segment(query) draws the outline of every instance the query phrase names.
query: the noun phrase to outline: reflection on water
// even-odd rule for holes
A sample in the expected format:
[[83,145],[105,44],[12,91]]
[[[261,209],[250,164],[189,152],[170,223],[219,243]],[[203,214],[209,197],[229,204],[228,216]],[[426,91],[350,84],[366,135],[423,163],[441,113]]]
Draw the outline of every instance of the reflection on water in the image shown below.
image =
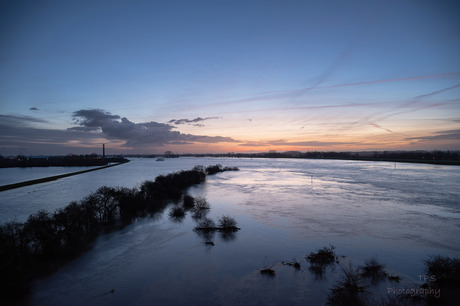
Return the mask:
[[[189,189],[189,193],[195,196],[204,196],[212,207],[205,217],[215,220],[222,215],[234,216],[241,230],[230,237],[217,232],[207,237],[193,230],[198,219],[204,217],[185,209],[182,214],[172,211],[178,204],[172,204],[156,219],[148,218],[140,219],[120,230],[100,236],[91,249],[50,277],[37,281],[27,303],[35,305],[120,305],[183,304],[189,305],[218,304],[230,305],[293,304],[325,304],[328,291],[342,275],[341,268],[349,263],[357,266],[373,256],[385,264],[388,272],[402,276],[400,286],[419,286],[418,275],[424,273],[423,261],[427,255],[436,254],[460,256],[460,168],[447,166],[436,168],[413,164],[400,164],[394,169],[394,163],[299,160],[278,160],[218,159],[225,166],[239,166],[240,172],[227,172],[208,177],[206,183]],[[333,243],[341,263],[328,266],[320,275],[310,269],[304,255]],[[121,166],[134,168],[118,168],[119,186],[122,177],[133,187],[136,167],[144,174],[147,164],[151,173],[158,173],[153,168],[160,163],[140,160]],[[177,159],[175,167],[189,169],[198,164],[216,164],[216,159]],[[378,299],[387,297],[387,288],[396,286],[391,281],[384,280],[370,288]],[[268,265],[276,271],[275,278],[261,274],[260,269]],[[282,263],[298,261],[302,267],[298,269]]]

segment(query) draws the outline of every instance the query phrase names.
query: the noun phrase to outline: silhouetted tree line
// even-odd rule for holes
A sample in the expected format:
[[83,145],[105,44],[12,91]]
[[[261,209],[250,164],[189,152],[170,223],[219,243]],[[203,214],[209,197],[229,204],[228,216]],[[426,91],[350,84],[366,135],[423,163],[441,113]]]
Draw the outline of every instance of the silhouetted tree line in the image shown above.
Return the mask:
[[[239,153],[231,152],[227,153],[205,154],[185,154],[177,155],[177,157],[182,156],[187,157],[191,156],[198,157],[214,157],[247,158],[290,158],[313,159],[332,159],[355,160],[384,161],[408,162],[440,164],[455,165],[460,165],[460,151],[424,151],[420,150],[416,151],[373,151],[351,152],[319,151],[311,151],[307,152],[295,151],[291,151],[279,152],[272,150],[271,151],[258,153]],[[158,155],[135,155],[135,157],[155,157]]]
[[191,170],[178,172],[156,177],[155,181],[145,181],[138,188],[112,187],[102,187],[78,202],[71,202],[68,206],[58,209],[53,213],[42,210],[29,216],[26,223],[10,222],[0,226],[0,294],[3,298],[23,294],[28,288],[29,282],[35,277],[49,271],[58,261],[72,258],[82,252],[97,235],[103,229],[118,223],[125,223],[142,216],[153,215],[162,211],[170,201],[183,199],[185,206],[194,205],[195,201],[192,197],[182,195],[187,188],[205,181],[206,175],[229,170],[237,170],[237,168],[227,168],[218,165],[205,168],[198,166]]
[[62,156],[40,157],[28,157],[20,155],[13,158],[8,158],[0,157],[0,168],[19,167],[43,167],[58,166],[62,167],[75,166],[103,166],[109,163],[121,163],[130,161],[121,156],[115,157],[106,157],[102,158],[95,153],[88,155],[74,155]]

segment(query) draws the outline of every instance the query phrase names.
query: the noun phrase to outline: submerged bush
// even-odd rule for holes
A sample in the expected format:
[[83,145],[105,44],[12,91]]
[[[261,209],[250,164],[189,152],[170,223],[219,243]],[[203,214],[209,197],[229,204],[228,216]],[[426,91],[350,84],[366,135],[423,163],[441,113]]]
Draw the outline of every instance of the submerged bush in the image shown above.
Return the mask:
[[212,231],[216,230],[216,226],[215,222],[211,219],[204,217],[206,218],[204,218],[198,222],[197,227],[197,229],[206,231]]
[[220,172],[229,171],[236,171],[240,170],[236,167],[224,167],[220,164],[217,164],[217,165],[205,167],[207,168],[205,170],[207,174],[212,175],[210,174],[215,174]]
[[[216,223],[211,219],[204,217],[199,221],[198,222],[196,228],[195,226],[195,230],[200,231],[217,231],[229,233],[238,231],[240,228],[236,227],[237,223],[232,217],[225,215],[218,219],[218,226],[216,226]],[[230,238],[232,237],[227,237]]]
[[447,256],[438,255],[436,256],[432,256],[425,260],[425,264],[427,268],[427,274],[430,275],[435,276],[437,283],[443,282],[448,283],[460,283],[460,258],[451,258]]
[[219,219],[219,228],[222,230],[233,230],[237,229],[237,223],[235,219],[229,216],[225,215],[224,215],[220,218]]
[[272,268],[268,267],[262,269],[261,268],[260,273],[263,274],[271,276],[275,276],[275,272]]
[[173,219],[177,221],[181,221],[185,216],[185,211],[182,207],[178,206],[174,206],[170,211],[169,216]]
[[320,266],[326,266],[333,263],[337,260],[337,257],[334,251],[335,247],[335,246],[331,245],[328,247],[323,247],[322,249],[318,249],[316,252],[312,252],[308,255],[306,257],[309,262],[313,265]]
[[361,267],[361,276],[364,277],[370,278],[374,281],[380,280],[385,278],[387,277],[387,273],[384,269],[385,266],[381,264],[374,257],[370,259],[365,261],[365,265]]
[[351,264],[346,268],[342,268],[343,275],[343,279],[335,286],[331,289],[328,295],[328,305],[366,305],[366,296],[368,293],[366,288],[367,287],[363,285],[359,267],[355,269]]
[[199,197],[195,197],[195,210],[200,211],[209,210],[210,208],[210,206],[206,199],[204,197],[198,196]]
[[188,195],[184,195],[183,200],[183,207],[186,209],[190,209],[194,208],[195,203],[195,199],[192,196]]
[[460,302],[460,292],[458,289],[460,286],[460,258],[453,258],[443,255],[438,255],[432,256],[425,260],[427,276],[429,277],[428,282],[422,285],[422,289],[433,290],[439,294],[428,295],[426,300],[428,305],[454,305],[453,301]]

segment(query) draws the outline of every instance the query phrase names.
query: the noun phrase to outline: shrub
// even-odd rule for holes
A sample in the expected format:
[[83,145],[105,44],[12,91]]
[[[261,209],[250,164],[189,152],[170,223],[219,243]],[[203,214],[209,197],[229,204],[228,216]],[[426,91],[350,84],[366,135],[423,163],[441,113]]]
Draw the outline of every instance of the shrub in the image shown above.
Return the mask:
[[398,284],[401,279],[400,276],[394,275],[389,275],[388,278],[388,280],[397,282]]
[[217,164],[217,165],[205,167],[207,168],[205,170],[208,175],[216,174],[217,173],[227,171],[236,171],[240,170],[236,167],[224,167],[220,164]]
[[195,204],[195,200],[192,196],[188,195],[184,195],[183,200],[183,207],[187,209],[191,209],[193,208]]
[[198,196],[198,197],[195,198],[195,210],[200,211],[209,210],[210,208],[210,206],[206,199],[203,197]]
[[429,295],[426,298],[428,305],[453,305],[453,301],[460,301],[460,292],[458,289],[460,285],[460,258],[453,258],[442,255],[430,256],[425,262],[427,273],[430,278],[428,283],[421,286],[425,289],[433,288],[439,292],[441,296]]
[[217,165],[205,167],[207,168],[205,169],[208,175],[216,174],[216,173],[224,171],[223,170],[223,169],[222,165],[218,164]]
[[427,274],[430,275],[435,276],[436,282],[441,283],[445,282],[448,283],[460,283],[460,258],[451,258],[447,256],[438,255],[436,256],[432,256],[425,260],[425,264],[427,268]]
[[344,275],[342,280],[338,284],[332,288],[330,293],[328,295],[328,305],[366,305],[366,301],[365,296],[368,293],[366,287],[362,283],[361,276],[359,272],[360,268],[354,269],[351,264],[346,268],[341,268]]
[[307,256],[306,257],[309,262],[313,265],[322,266],[326,266],[335,262],[337,258],[335,253],[334,251],[335,247],[332,245],[328,246],[330,247],[323,247],[322,249],[318,249],[317,252],[312,252]]
[[229,216],[225,215],[224,215],[220,218],[219,219],[219,228],[223,230],[233,230],[237,228],[237,223],[235,219]]
[[214,221],[211,219],[204,217],[206,218],[204,218],[198,222],[197,227],[197,229],[204,230],[216,230],[216,226]]
[[272,268],[268,267],[262,269],[261,268],[260,273],[263,274],[271,276],[275,276],[275,272]]
[[178,220],[182,220],[185,216],[185,212],[183,208],[179,206],[174,206],[170,211],[169,216],[174,219]]
[[361,276],[364,277],[370,278],[374,281],[380,280],[386,277],[388,275],[387,274],[384,269],[384,265],[380,264],[376,259],[377,258],[372,258],[366,261],[365,260],[365,265],[361,267]]

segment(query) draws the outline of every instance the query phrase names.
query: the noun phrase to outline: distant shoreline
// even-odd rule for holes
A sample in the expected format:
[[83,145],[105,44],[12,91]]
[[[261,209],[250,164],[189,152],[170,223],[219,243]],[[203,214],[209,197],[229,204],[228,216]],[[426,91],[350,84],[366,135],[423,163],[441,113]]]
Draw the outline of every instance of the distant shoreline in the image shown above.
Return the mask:
[[[393,158],[364,157],[354,157],[350,156],[348,157],[332,156],[316,157],[294,156],[285,155],[281,153],[275,157],[269,154],[233,154],[235,155],[227,154],[188,154],[178,155],[174,157],[190,157],[203,158],[207,157],[222,158],[248,158],[271,159],[294,159],[317,160],[333,160],[356,161],[369,161],[382,162],[405,163],[417,163],[422,164],[443,165],[460,166],[460,160],[425,159],[415,159]],[[126,155],[126,157],[137,158],[155,158],[162,157],[162,155],[158,155]]]
[[157,158],[161,157],[165,158],[180,157],[214,157],[237,158],[265,158],[280,159],[284,158],[291,159],[330,160],[336,160],[388,162],[409,163],[419,163],[439,165],[449,165],[460,166],[460,151],[401,151],[347,152],[321,151],[311,151],[307,152],[293,151],[278,152],[274,151],[255,153],[238,153],[234,152],[226,153],[193,153],[179,154],[169,153],[164,155],[158,154],[135,154],[125,155],[126,157],[141,158]]
[[[447,165],[460,166],[460,161],[446,160],[422,160],[400,159],[386,159],[370,158],[366,158],[362,157],[364,158],[324,158],[322,159],[333,160],[331,159],[339,160],[360,161],[367,161],[384,162],[405,163],[417,163],[422,164],[443,165]],[[314,158],[304,158],[307,159],[316,159]]]
[[53,176],[37,179],[31,180],[0,186],[0,192],[17,188],[43,183],[56,180],[63,178],[86,173],[103,169],[123,164],[129,162],[127,161],[125,162],[121,162],[114,164],[104,166],[80,171]]

